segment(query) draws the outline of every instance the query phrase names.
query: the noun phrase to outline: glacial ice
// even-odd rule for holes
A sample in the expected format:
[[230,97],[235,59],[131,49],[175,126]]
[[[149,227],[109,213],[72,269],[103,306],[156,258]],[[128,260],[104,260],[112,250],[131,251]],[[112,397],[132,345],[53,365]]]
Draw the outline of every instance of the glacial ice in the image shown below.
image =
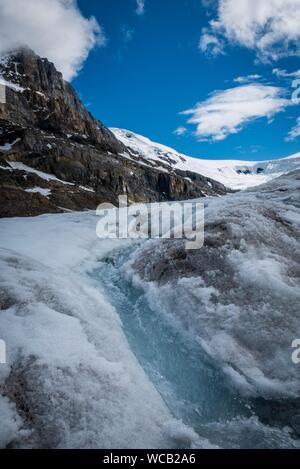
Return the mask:
[[[183,241],[142,241],[99,240],[96,236],[97,217],[89,212],[0,220],[0,338],[6,340],[8,363],[0,366],[0,446],[69,448],[194,447],[298,447],[300,442],[295,439],[299,409],[300,370],[291,360],[291,342],[300,335],[299,241],[300,173],[292,173],[257,189],[216,199],[206,199],[206,245],[199,251],[185,251]],[[271,419],[264,409],[279,403],[278,422]],[[150,346],[157,346],[156,352],[141,340],[150,330],[143,331],[144,324],[151,325]],[[185,361],[187,375],[183,381],[178,373],[181,364],[173,359]],[[119,293],[126,287],[125,304]],[[199,401],[198,418],[194,404],[198,397]],[[188,387],[190,399],[182,401]],[[257,402],[252,409],[248,408],[253,399]],[[122,263],[119,269],[114,259]]]
[[1,314],[0,319],[0,337],[6,340],[8,363],[0,367],[1,448],[10,443],[15,447],[116,448],[173,446],[172,439],[165,436],[165,424],[173,419],[159,395],[138,363],[128,345],[115,309],[109,304],[87,273],[105,253],[125,244],[117,241],[101,243],[96,237],[96,216],[89,213],[80,213],[22,219],[0,220],[1,258],[0,289]]
[[277,179],[258,188],[208,201],[205,216],[205,246],[201,250],[185,252],[182,241],[149,241],[141,245],[130,262],[133,280],[147,292],[149,303],[199,342],[204,350],[221,366],[243,392],[251,395],[299,397],[300,381],[300,369],[294,365],[291,359],[292,351],[291,344],[294,339],[300,337],[300,247],[299,243],[300,225],[300,180],[299,171]]

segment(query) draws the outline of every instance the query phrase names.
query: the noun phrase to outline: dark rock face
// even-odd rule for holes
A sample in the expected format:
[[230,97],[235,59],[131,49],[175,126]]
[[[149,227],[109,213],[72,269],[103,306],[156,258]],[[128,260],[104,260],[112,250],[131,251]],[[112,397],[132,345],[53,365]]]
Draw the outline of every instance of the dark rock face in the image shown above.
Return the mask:
[[[65,209],[76,210],[96,208],[100,202],[111,202],[116,204],[118,195],[127,194],[130,202],[177,200],[227,193],[225,187],[214,181],[193,173],[152,168],[141,164],[138,157],[131,155],[127,148],[104,126],[86,110],[71,85],[63,80],[62,76],[48,60],[38,57],[28,48],[11,54],[0,61],[0,76],[7,82],[6,91],[6,104],[0,104],[0,216],[36,215],[47,212],[59,212]],[[38,170],[56,176],[59,181],[38,175]],[[37,188],[49,189],[48,195],[28,191]],[[20,162],[24,165],[16,167],[15,162]]]
[[77,142],[91,144],[100,149],[115,152],[122,151],[122,146],[116,139],[109,130],[104,127],[100,122],[95,120],[82,104],[72,86],[63,80],[62,75],[56,70],[55,66],[46,59],[41,59],[29,49],[25,49],[7,57],[0,71],[5,80],[19,85],[23,91],[18,93],[7,87],[7,103],[2,110],[2,116],[26,128],[33,128],[56,134],[68,135]]

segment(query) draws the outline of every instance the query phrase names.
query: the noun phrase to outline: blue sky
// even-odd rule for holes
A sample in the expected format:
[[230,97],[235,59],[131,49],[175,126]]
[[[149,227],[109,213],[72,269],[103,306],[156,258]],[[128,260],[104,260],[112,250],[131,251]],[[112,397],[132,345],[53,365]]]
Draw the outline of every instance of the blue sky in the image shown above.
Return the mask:
[[[289,74],[300,69],[299,57],[290,57],[288,53],[280,53],[274,58],[259,57],[254,45],[246,47],[236,40],[231,42],[219,37],[216,43],[222,50],[218,53],[208,54],[199,48],[199,40],[207,32],[211,38],[209,22],[217,16],[212,0],[174,0],[146,0],[144,14],[136,14],[136,0],[78,0],[78,6],[85,17],[94,16],[103,29],[106,39],[106,46],[93,49],[73,84],[90,111],[107,126],[125,128],[141,134],[189,155],[207,158],[261,160],[286,156],[299,151],[299,139],[286,141],[287,135],[295,125],[300,112],[299,104],[291,105],[292,83],[295,76],[282,76],[285,69]],[[271,112],[262,110],[261,117],[250,117],[243,108],[240,121],[224,132],[216,129],[210,134],[209,111],[216,101],[223,101],[223,91],[238,88],[240,94],[262,92],[263,105],[271,99]],[[200,130],[196,136],[197,125],[186,123],[190,116],[179,113],[193,108],[200,102]],[[249,75],[261,75],[247,80],[233,81],[238,77],[244,77]],[[212,116],[214,122],[222,116],[222,107]],[[173,132],[182,126],[182,135],[177,135]],[[230,112],[232,95],[231,91],[228,96]],[[282,71],[271,73],[276,67]],[[207,101],[213,92],[212,101]]]

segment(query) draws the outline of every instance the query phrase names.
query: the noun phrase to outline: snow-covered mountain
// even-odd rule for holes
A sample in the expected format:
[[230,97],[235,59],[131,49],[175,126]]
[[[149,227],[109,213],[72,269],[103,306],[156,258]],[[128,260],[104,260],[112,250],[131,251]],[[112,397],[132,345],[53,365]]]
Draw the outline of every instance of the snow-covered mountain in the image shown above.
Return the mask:
[[216,195],[224,195],[229,191],[220,183],[197,174],[186,171],[162,169],[148,164],[142,165],[139,157],[131,157],[130,151],[99,121],[90,114],[81,101],[74,88],[64,80],[62,74],[45,58],[41,58],[28,48],[22,48],[8,54],[0,59],[0,128],[0,217],[23,216],[33,216],[45,213],[59,213],[65,210],[95,209],[101,202],[118,203],[118,195],[126,194],[130,202],[145,202],[183,200]]
[[132,150],[134,156],[138,155],[141,164],[163,168],[170,170],[178,170],[194,172],[213,179],[232,189],[244,189],[258,185],[295,170],[300,169],[300,152],[289,157],[277,160],[260,162],[250,161],[226,160],[212,160],[193,158],[180,153],[173,149],[163,145],[153,142],[147,138],[126,130],[113,128],[110,129],[119,140],[125,145]]

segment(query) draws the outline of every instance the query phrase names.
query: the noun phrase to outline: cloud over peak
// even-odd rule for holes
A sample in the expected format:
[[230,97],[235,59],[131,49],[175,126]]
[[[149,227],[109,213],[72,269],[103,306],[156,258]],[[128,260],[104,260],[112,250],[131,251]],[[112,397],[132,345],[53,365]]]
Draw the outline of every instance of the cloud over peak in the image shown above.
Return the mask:
[[207,100],[199,103],[191,109],[182,112],[183,115],[190,116],[187,122],[196,126],[195,135],[201,141],[220,141],[225,139],[231,134],[235,134],[241,131],[243,127],[251,121],[264,117],[269,119],[289,105],[291,105],[291,101],[286,99],[283,94],[283,89],[278,87],[264,85],[256,83],[239,86],[225,90],[214,92]]
[[28,46],[38,54],[54,62],[58,70],[62,72],[66,80],[71,80],[80,70],[91,49],[98,45],[104,45],[105,37],[101,28],[94,17],[84,18],[77,6],[76,0],[25,0],[0,0],[0,54],[20,46]]
[[210,21],[209,28],[204,28],[199,46],[203,52],[209,52],[212,44],[215,51],[223,51],[224,46],[224,42],[235,45],[242,46],[255,51],[259,59],[263,61],[273,61],[284,57],[293,55],[300,56],[300,48],[299,44],[300,36],[300,0],[216,0],[217,6],[216,14],[214,19]]

